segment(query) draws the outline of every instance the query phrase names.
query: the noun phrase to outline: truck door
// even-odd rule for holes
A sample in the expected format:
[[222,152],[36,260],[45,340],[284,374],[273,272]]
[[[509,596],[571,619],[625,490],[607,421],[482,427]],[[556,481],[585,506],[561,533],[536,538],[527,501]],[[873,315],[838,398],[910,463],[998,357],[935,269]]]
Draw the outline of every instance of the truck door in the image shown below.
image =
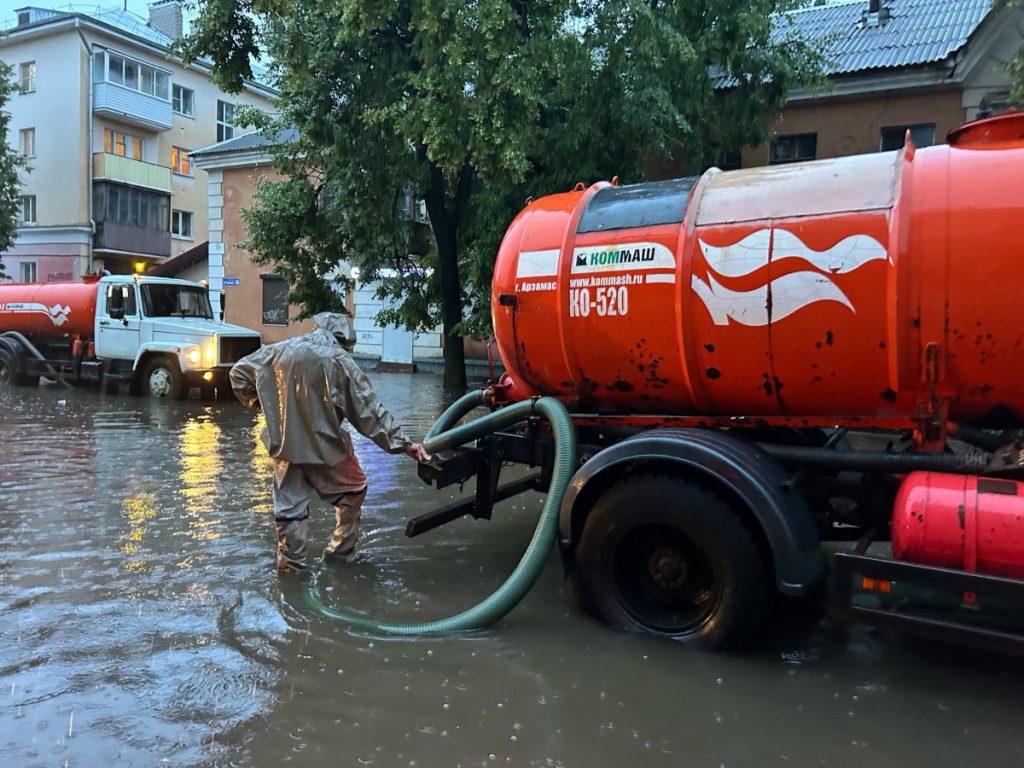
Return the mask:
[[106,284],[104,293],[97,308],[97,354],[100,358],[111,359],[134,360],[140,344],[140,318],[134,285],[123,283]]

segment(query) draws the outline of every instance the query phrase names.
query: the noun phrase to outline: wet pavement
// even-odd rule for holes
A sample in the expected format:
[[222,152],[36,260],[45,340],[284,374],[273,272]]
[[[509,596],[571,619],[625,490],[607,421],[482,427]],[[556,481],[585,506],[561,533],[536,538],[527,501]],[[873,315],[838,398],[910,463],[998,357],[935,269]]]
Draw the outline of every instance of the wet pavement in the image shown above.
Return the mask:
[[[859,628],[843,633],[820,623],[801,630],[776,629],[756,654],[740,657],[693,652],[659,640],[607,630],[576,611],[555,554],[529,597],[495,628],[469,637],[398,639],[364,636],[308,612],[301,585],[274,572],[268,460],[257,446],[258,418],[235,403],[155,403],[144,399],[46,387],[0,391],[0,754],[4,766],[152,766],[159,765],[444,766],[1009,766],[1024,765],[1024,678],[1020,662],[907,641]],[[424,620],[454,613],[490,593],[515,565],[532,531],[541,500],[537,494],[503,503],[491,522],[462,520],[410,541],[403,536],[405,521],[448,499],[417,481],[413,463],[356,440],[372,486],[364,510],[360,560],[326,571],[327,597],[341,606],[399,620]],[[430,375],[374,375],[383,401],[419,438],[445,405],[438,379]],[[312,546],[329,535],[328,509],[320,504],[311,514]]]

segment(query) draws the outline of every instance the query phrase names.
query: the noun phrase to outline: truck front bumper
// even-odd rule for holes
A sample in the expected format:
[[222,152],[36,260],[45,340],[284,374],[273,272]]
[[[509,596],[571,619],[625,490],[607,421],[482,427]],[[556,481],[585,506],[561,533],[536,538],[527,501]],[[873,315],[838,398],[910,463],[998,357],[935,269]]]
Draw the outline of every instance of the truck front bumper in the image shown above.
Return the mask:
[[230,367],[214,367],[216,368],[198,369],[191,369],[183,372],[184,382],[187,387],[214,387],[218,389],[226,388],[230,390],[229,373]]

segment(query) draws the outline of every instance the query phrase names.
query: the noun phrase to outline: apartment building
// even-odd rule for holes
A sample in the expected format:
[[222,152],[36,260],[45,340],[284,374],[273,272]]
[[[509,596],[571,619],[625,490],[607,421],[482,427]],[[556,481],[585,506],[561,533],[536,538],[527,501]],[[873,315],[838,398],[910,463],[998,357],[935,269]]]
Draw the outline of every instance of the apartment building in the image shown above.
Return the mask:
[[211,80],[209,67],[201,63],[186,66],[168,55],[169,46],[182,32],[182,0],[161,0],[150,5],[148,20],[122,10],[62,12],[33,7],[19,8],[16,23],[0,36],[0,58],[13,68],[21,89],[9,103],[12,120],[7,141],[28,157],[31,170],[23,175],[21,222],[14,246],[0,256],[12,278],[30,281],[72,279],[105,269],[115,274],[142,271],[206,241],[208,229],[208,186],[206,174],[194,172],[189,151],[242,134],[236,123],[236,112],[242,105],[271,110],[274,90],[251,82],[239,94],[224,94]]

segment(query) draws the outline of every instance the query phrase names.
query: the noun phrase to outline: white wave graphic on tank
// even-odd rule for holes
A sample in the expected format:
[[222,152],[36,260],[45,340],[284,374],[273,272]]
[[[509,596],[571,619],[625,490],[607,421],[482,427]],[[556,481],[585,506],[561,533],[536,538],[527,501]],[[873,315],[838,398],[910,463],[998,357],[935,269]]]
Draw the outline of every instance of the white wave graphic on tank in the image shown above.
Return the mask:
[[[701,298],[716,325],[727,325],[730,320],[748,326],[763,326],[782,319],[816,302],[828,301],[840,303],[855,313],[854,305],[828,275],[849,273],[872,261],[889,259],[886,249],[879,241],[867,235],[860,234],[847,237],[826,250],[818,251],[807,246],[794,234],[786,230],[776,229],[766,228],[752,233],[736,243],[726,246],[712,246],[699,239],[699,245],[710,270],[707,281],[694,275],[691,282],[694,292]],[[720,284],[714,276],[734,278],[749,275],[773,262],[778,265],[788,259],[801,259],[821,271],[802,270],[785,275],[749,291],[734,291]],[[769,314],[769,294],[771,298],[771,310]]]

